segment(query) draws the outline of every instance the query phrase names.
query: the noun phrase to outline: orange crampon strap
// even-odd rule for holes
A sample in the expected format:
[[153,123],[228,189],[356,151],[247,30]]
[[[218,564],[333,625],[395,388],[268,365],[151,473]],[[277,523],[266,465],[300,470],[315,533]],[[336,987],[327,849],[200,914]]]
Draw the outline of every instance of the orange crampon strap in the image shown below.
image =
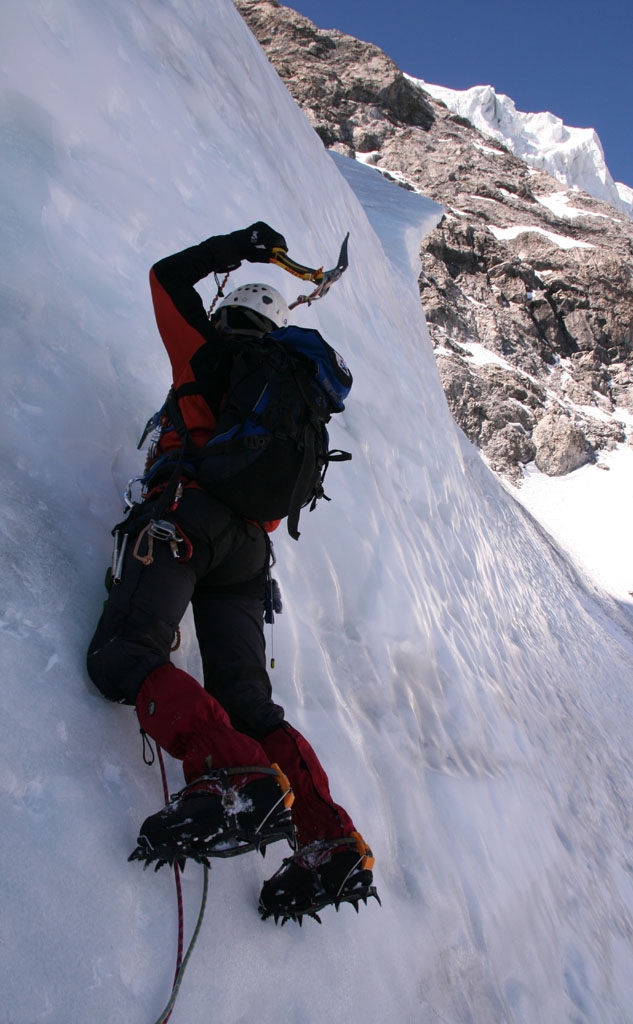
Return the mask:
[[370,848],[358,831],[353,831],[348,839],[355,841],[356,850],[362,858],[361,865],[362,870],[373,870],[375,859]]
[[295,800],[295,796],[288,778],[282,771],[277,763],[272,763],[271,767],[276,773],[278,783],[284,795],[284,807],[287,809],[291,808]]

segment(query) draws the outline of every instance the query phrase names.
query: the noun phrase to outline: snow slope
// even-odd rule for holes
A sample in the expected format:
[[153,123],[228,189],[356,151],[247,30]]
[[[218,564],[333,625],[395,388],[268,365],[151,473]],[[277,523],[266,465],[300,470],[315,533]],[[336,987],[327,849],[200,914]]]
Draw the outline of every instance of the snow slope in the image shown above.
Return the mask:
[[[3,1024],[153,1022],[168,999],[175,955],[176,915],[172,877],[126,863],[141,820],[162,802],[158,769],[144,767],[134,713],[103,701],[86,678],[82,659],[104,596],[101,582],[125,483],[141,467],[135,440],[168,384],[168,366],[153,323],[147,280],[150,263],[173,250],[262,217],[285,232],[294,258],[328,264],[349,229],[351,267],[325,301],[299,313],[300,323],[314,324],[345,354],[356,377],[348,408],[333,428],[332,442],[355,453],[351,465],[331,468],[327,486],[333,502],[304,517],[299,545],[280,531],[276,544],[285,609],[275,628],[275,693],[323,756],[334,790],[374,848],[382,905],[324,915],[324,923],[278,928],[255,913],[259,885],[279,865],[283,850],[221,862],[212,869],[208,912],[171,1021],[263,1024],[492,1022],[625,1024],[633,1001],[630,959],[633,912],[631,815],[633,633],[630,612],[586,583],[493,477],[454,426],[444,400],[417,293],[411,231],[430,227],[439,213],[431,203],[402,207],[379,178],[350,177],[368,214],[279,81],[228,0],[26,0],[13,5],[1,38],[3,431],[1,660],[2,812],[1,1020]],[[244,267],[230,283],[262,277],[295,298],[298,283],[275,269]],[[187,931],[193,927],[202,883],[199,870],[188,868],[184,878]],[[189,617],[177,663],[200,675]],[[180,785],[179,764],[168,761],[170,786]]]
[[499,141],[518,157],[536,169],[545,171],[570,187],[576,187],[632,216],[633,212],[631,189],[626,185],[614,181],[607,167],[600,138],[594,129],[569,127],[557,116],[549,112],[527,113],[518,111],[511,97],[497,93],[491,85],[477,86],[464,90],[455,90],[413,78],[410,79],[435,98],[442,101],[449,109],[472,122],[479,131]]

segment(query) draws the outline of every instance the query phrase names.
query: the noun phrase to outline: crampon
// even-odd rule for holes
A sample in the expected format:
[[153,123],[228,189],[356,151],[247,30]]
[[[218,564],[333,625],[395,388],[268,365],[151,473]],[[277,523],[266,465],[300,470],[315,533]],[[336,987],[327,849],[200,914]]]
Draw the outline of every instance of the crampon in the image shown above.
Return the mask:
[[319,841],[303,847],[292,856],[285,859],[281,867],[264,885],[260,894],[259,911],[263,919],[270,917],[282,925],[289,920],[297,921],[301,926],[303,917],[308,916],[320,923],[319,911],[332,904],[338,912],[341,904],[350,903],[358,913],[360,901],[366,904],[369,897],[373,897],[381,902],[373,882],[372,870],[374,861],[371,851],[358,832],[352,834],[349,838]]
[[272,768],[248,767],[215,770],[194,781],[172,797],[164,808],[144,821],[137,840],[138,845],[127,859],[144,861],[144,868],[153,863],[156,871],[165,864],[177,864],[182,871],[188,858],[209,867],[209,858],[234,856],[256,849],[264,855],[268,844],[285,839],[295,848],[295,833],[290,810],[294,797],[289,781],[275,764]]

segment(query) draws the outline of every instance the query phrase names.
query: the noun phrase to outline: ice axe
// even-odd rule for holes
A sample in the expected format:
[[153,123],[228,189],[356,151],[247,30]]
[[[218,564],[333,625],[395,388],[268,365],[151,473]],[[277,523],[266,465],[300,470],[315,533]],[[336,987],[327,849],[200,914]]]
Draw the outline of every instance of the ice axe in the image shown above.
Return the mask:
[[270,261],[300,279],[312,282],[317,286],[313,292],[308,295],[299,295],[294,303],[288,305],[290,310],[301,304],[310,304],[326,295],[330,288],[342,275],[348,266],[348,247],[349,231],[343,240],[336,265],[331,270],[315,269],[300,264],[294,260],[280,247],[275,247]]

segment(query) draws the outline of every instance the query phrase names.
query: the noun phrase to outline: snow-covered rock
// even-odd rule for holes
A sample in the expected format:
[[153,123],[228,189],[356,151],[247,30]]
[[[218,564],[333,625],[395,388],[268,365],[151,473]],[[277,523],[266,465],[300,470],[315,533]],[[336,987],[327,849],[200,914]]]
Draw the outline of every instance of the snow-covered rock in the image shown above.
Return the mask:
[[[491,466],[519,485],[525,459],[533,456],[532,430],[553,404],[583,433],[583,448],[600,453],[625,440],[628,431],[616,413],[620,407],[633,411],[633,223],[611,185],[599,143],[593,132],[569,129],[550,115],[521,115],[510,101],[487,88],[454,94],[454,110],[406,75],[377,47],[315,24],[272,0],[235,0],[292,93],[327,146],[374,168],[406,189],[420,192],[442,204],[446,215],[422,243],[421,296],[451,410],[469,438],[481,448]],[[468,355],[474,343],[506,363],[503,373],[482,368]],[[530,395],[516,423],[516,402],[507,396]],[[556,176],[562,167],[575,173],[563,187]],[[589,409],[606,414],[599,421]]]
[[570,188],[577,188],[633,216],[631,191],[627,186],[614,181],[607,167],[600,138],[594,129],[569,127],[557,116],[549,112],[527,113],[518,111],[512,98],[496,92],[491,85],[475,86],[465,90],[456,90],[432,84],[420,79],[410,78],[426,92],[444,103],[450,110],[469,121],[484,134],[501,143],[517,156],[535,169],[547,172]]

